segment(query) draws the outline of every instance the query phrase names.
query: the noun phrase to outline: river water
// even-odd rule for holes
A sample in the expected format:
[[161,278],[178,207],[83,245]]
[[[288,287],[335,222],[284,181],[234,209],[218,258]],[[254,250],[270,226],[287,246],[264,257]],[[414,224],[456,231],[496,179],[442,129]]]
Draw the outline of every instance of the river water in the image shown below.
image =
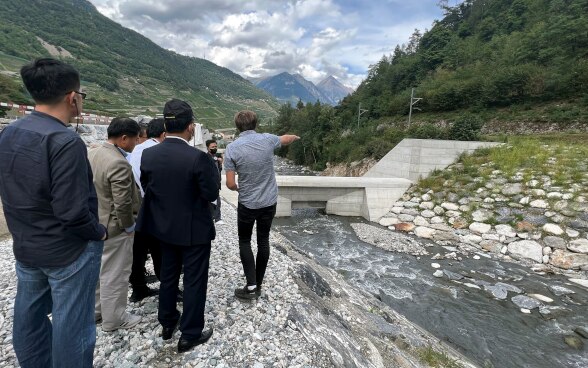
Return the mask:
[[[352,285],[366,290],[412,321],[450,344],[481,367],[519,368],[588,367],[588,343],[580,350],[574,350],[563,341],[565,336],[574,335],[573,330],[578,327],[588,327],[588,290],[571,283],[562,276],[540,275],[523,266],[490,258],[484,253],[457,254],[462,260],[451,259],[431,260],[436,253],[443,255],[454,253],[455,249],[442,247],[423,239],[417,240],[426,245],[430,255],[420,257],[387,251],[361,241],[351,227],[352,223],[369,223],[363,219],[326,215],[314,210],[294,210],[293,217],[275,219],[274,228],[285,236],[301,251],[312,256],[317,262],[341,273]],[[534,308],[530,314],[522,313],[519,307],[512,302],[512,296],[538,293],[553,299],[553,303],[543,302],[545,306],[559,306],[567,309],[555,319],[546,319]],[[521,289],[519,293],[509,291],[507,299],[499,300],[484,290],[483,285],[493,285],[500,282]],[[442,270],[449,271],[454,279],[433,277],[432,262],[440,264]],[[296,174],[295,168],[279,160],[276,165],[278,173]],[[376,229],[382,226],[371,223]],[[399,235],[414,238],[409,235]]]

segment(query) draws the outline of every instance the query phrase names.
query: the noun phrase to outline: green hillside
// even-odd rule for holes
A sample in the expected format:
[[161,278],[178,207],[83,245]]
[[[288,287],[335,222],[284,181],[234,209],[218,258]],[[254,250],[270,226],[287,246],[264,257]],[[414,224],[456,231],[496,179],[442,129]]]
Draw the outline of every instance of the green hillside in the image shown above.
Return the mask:
[[20,83],[14,74],[22,64],[36,57],[48,56],[59,57],[80,69],[84,87],[89,93],[86,108],[112,115],[117,114],[154,114],[160,112],[164,102],[171,97],[183,98],[191,102],[199,119],[205,124],[213,128],[231,126],[234,113],[248,106],[258,112],[263,120],[275,116],[278,103],[270,96],[228,69],[220,67],[206,60],[183,56],[161,48],[145,37],[114,22],[99,13],[92,4],[85,0],[12,0],[0,6],[0,98],[10,98],[16,102],[26,102],[26,96],[15,85]]
[[[301,135],[303,144],[286,149],[282,152],[297,162],[323,168],[327,162],[348,162],[367,157],[380,158],[403,138],[479,139],[481,127],[499,127],[490,130],[500,133],[503,126],[542,126],[563,129],[570,125],[588,131],[588,4],[588,0],[467,0],[451,8],[441,1],[445,16],[425,32],[415,31],[407,44],[397,46],[392,55],[384,55],[379,62],[371,66],[367,77],[353,94],[344,99],[340,105],[333,109],[327,106],[311,105],[302,108],[282,107],[274,129],[278,132],[292,131]],[[411,127],[406,126],[412,87],[421,100],[416,104]],[[360,105],[363,112],[359,121],[357,117]]]

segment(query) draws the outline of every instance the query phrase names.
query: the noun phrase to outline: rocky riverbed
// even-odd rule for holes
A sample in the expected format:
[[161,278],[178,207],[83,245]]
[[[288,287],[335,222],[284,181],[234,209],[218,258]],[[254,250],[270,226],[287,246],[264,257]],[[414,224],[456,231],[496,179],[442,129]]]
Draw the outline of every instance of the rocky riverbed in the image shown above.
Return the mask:
[[[151,297],[139,303],[129,303],[128,310],[144,318],[137,328],[107,333],[97,326],[97,342],[94,361],[95,367],[253,367],[421,367],[416,353],[417,349],[430,346],[460,357],[437,339],[412,324],[369,294],[365,294],[346,283],[340,275],[323,268],[304,255],[293,250],[287,239],[276,233],[272,235],[273,249],[261,298],[257,302],[243,303],[234,298],[233,289],[243,285],[244,279],[238,253],[235,209],[223,202],[223,217],[226,223],[217,227],[217,239],[213,242],[206,312],[206,324],[215,328],[214,335],[209,342],[185,354],[177,354],[176,347],[178,332],[171,342],[165,342],[159,337],[160,327],[157,321],[157,297]],[[16,279],[10,239],[4,239],[0,245],[2,292],[0,299],[0,367],[17,366],[12,344],[12,321]]]

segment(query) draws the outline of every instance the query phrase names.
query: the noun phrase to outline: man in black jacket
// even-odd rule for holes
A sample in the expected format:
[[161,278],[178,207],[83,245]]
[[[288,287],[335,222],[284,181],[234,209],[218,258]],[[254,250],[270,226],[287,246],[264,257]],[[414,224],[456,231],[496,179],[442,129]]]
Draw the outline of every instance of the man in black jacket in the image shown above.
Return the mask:
[[[209,203],[217,199],[219,192],[217,180],[218,170],[207,154],[190,146],[188,142],[194,135],[194,117],[191,107],[185,102],[175,99],[165,103],[164,116],[167,135],[163,142],[144,151],[141,161],[141,182],[145,195],[137,223],[137,230],[149,234],[160,240],[162,255],[160,294],[158,318],[163,328],[161,337],[165,340],[171,339],[178,324],[182,334],[178,343],[178,352],[184,352],[207,341],[212,336],[212,328],[204,330],[204,313],[206,298],[211,241],[215,238],[215,230],[209,209]],[[178,284],[183,264],[184,271],[184,295],[183,312],[180,320],[180,312],[176,309]]]
[[8,227],[13,239],[13,249],[16,260],[17,292],[14,307],[13,342],[15,352],[21,367],[92,367],[96,335],[94,319],[94,290],[97,283],[104,240],[108,237],[105,227],[98,223],[98,204],[85,144],[77,134],[67,128],[70,119],[80,115],[86,94],[80,91],[80,76],[74,68],[54,59],[39,59],[21,68],[21,74],[24,84],[36,103],[35,112],[12,123],[0,133],[0,194]]

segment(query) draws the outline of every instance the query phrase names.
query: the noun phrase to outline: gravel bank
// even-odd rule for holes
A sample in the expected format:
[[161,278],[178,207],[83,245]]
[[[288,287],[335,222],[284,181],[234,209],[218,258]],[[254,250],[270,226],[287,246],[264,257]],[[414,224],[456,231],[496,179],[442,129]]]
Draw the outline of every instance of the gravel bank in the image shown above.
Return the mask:
[[[179,331],[169,343],[159,337],[161,329],[157,321],[157,297],[151,297],[139,303],[129,303],[128,310],[144,317],[138,328],[107,333],[97,326],[97,343],[94,363],[96,367],[253,367],[329,367],[333,366],[323,350],[307,340],[302,333],[288,317],[289,311],[299,309],[304,300],[293,277],[295,266],[291,259],[280,252],[272,250],[262,297],[257,302],[241,303],[234,298],[233,289],[242,286],[244,279],[238,252],[236,224],[236,212],[230,205],[223,203],[223,218],[227,224],[217,227],[217,239],[213,242],[206,312],[206,323],[215,329],[212,339],[206,344],[184,354],[178,354],[176,348]],[[14,269],[14,259],[10,239],[0,241],[0,319],[0,367],[18,366],[12,346],[12,327],[13,307],[16,290],[16,277]]]

